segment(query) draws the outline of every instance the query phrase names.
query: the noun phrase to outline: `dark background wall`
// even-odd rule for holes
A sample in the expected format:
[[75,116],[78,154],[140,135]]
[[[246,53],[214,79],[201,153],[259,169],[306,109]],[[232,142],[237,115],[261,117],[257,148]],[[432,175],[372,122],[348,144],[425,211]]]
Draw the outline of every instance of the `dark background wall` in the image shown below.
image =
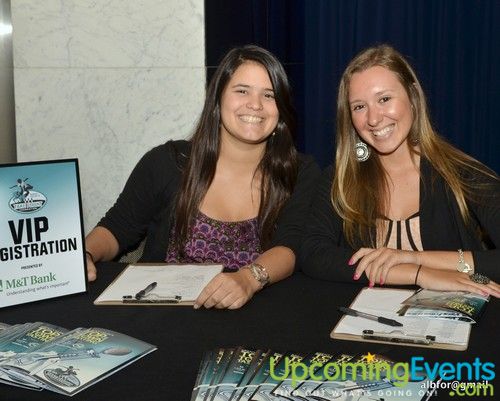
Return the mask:
[[496,0],[282,0],[205,0],[206,36],[206,61],[209,79],[223,54],[233,46],[251,43],[261,45],[276,54],[285,66],[293,88],[299,123],[296,146],[303,152],[313,154],[321,165],[325,166],[333,161],[334,147],[335,101],[340,77],[349,60],[362,49],[375,44],[388,43],[405,55],[413,65],[426,92],[433,121],[437,130],[452,143],[494,169],[500,172],[500,111],[498,104],[500,93],[500,1]]

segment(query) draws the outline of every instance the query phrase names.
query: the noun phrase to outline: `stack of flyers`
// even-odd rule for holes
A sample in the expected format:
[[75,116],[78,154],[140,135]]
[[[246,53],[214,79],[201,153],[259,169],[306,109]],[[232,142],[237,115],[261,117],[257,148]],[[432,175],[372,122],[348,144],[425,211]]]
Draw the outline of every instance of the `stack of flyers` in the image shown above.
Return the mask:
[[470,323],[475,323],[483,313],[490,297],[461,291],[437,291],[421,289],[402,302],[403,307],[397,313],[403,316],[418,316],[437,319],[454,320]]
[[[257,350],[253,359],[250,363],[246,371],[243,375],[240,382],[236,386],[232,395],[232,400],[240,400],[245,392],[251,387],[251,382],[252,378],[254,378],[256,373],[260,368],[262,364],[267,358],[270,354],[268,350],[266,351]],[[275,358],[281,358],[282,355],[278,353],[274,353]],[[248,396],[252,395],[250,393]]]
[[219,384],[215,388],[212,399],[214,401],[225,401],[231,398],[237,386],[242,380],[250,365],[258,353],[258,351],[246,349],[242,347],[237,347],[223,377]]
[[332,400],[355,401],[381,400],[388,401],[403,399],[414,401],[426,400],[433,394],[431,380],[424,376],[416,378],[409,377],[403,366],[381,355],[375,354],[360,355],[336,354],[321,352],[315,352],[306,355],[294,352],[276,352],[272,350],[255,350],[244,347],[222,348],[204,353],[190,401],[276,401],[281,400],[302,401],[328,401]]
[[285,354],[278,352],[268,351],[265,357],[255,371],[252,377],[250,377],[247,384],[242,384],[243,388],[242,388],[239,400],[244,401],[249,401],[256,392],[260,385],[265,382],[270,375],[271,369],[275,364],[279,364]]
[[[272,395],[271,392],[285,380],[288,380],[289,374],[289,366],[292,364],[296,364],[302,361],[305,356],[297,353],[286,353],[284,357],[280,358],[280,361],[276,364],[274,364],[274,360],[270,360],[269,369],[269,374],[267,374],[265,378],[258,386],[249,399],[253,401],[269,401],[280,400],[279,396]],[[272,368],[273,374],[270,373]]]
[[[367,396],[359,400],[368,399],[368,396],[375,394],[379,396],[383,395],[383,400],[392,400],[391,394],[399,394],[395,399],[400,399],[399,391],[393,391],[397,386],[395,381],[391,381],[386,372],[395,364],[390,360],[382,356],[376,354],[368,361],[366,355],[350,356],[342,356],[345,368],[347,374],[343,377],[338,377],[335,371],[340,364],[331,364],[332,368],[325,376],[332,377],[336,377],[334,380],[325,380],[311,391],[315,400],[350,399],[341,397],[345,395],[360,397]],[[360,373],[360,368],[364,365],[369,370],[370,366],[376,366],[379,373],[374,375],[370,378],[364,378]],[[423,397],[416,392],[417,398],[411,398],[412,392],[410,390],[408,399],[414,399],[419,400]],[[387,392],[383,391],[387,388]]]
[[[325,374],[322,374],[323,365],[321,365],[312,370],[308,378],[300,382],[291,392],[289,399],[298,400],[311,399],[313,395],[320,393],[314,391],[326,381]],[[342,364],[352,359],[352,356],[347,354],[341,354],[336,356],[332,356],[326,363],[331,366],[326,373],[332,373],[329,377],[333,377],[334,372],[333,371],[333,366]],[[281,392],[276,395],[283,394],[283,392]]]
[[0,322],[0,336],[2,333],[2,331],[6,329],[11,327],[11,325],[4,323]]
[[15,357],[20,354],[25,354],[30,352],[66,333],[68,330],[64,328],[41,322],[28,323],[11,326],[5,325],[2,331],[0,331],[0,382],[26,388],[41,390],[39,386],[22,380],[20,381],[10,377],[1,369],[1,364]]
[[155,346],[129,336],[109,330],[100,328],[79,328],[69,331],[63,328],[42,322],[11,325],[0,330],[0,381],[4,383],[36,390],[44,389],[71,396],[96,383],[156,349]]
[[313,379],[324,364],[333,359],[333,355],[331,354],[320,352],[316,352],[309,355],[301,361],[301,369],[295,373],[297,373],[296,377],[293,378],[288,375],[278,384],[272,389],[271,394],[279,399],[279,394],[290,399],[295,399],[300,400],[299,394],[293,395],[293,391]]

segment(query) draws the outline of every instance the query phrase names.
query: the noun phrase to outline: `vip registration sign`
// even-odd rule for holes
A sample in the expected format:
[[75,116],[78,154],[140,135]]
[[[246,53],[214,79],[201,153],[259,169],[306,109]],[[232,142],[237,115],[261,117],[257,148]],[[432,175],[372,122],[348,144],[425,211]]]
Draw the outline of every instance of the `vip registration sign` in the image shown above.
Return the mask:
[[80,190],[77,159],[0,165],[0,307],[14,305],[86,291],[86,282]]

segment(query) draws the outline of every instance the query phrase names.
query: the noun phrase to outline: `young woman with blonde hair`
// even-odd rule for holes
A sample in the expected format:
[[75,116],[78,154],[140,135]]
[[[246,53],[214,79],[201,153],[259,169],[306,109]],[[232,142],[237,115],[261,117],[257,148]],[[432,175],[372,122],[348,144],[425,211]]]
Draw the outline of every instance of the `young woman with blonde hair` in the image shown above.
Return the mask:
[[426,288],[440,290],[463,290],[500,297],[500,286],[496,283],[500,256],[500,183],[497,175],[479,162],[451,145],[438,135],[430,122],[424,93],[413,69],[403,56],[390,46],[382,45],[363,50],[348,65],[341,78],[337,102],[337,128],[335,165],[324,173],[312,209],[303,251],[303,269],[307,274],[324,279],[346,281],[366,279],[370,286],[377,284],[416,284]]

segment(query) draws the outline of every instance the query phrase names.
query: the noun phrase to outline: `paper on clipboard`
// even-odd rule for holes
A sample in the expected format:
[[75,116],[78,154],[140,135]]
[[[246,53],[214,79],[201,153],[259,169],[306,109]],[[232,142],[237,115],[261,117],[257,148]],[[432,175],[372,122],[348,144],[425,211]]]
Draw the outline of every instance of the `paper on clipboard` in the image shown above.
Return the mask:
[[[406,299],[413,294],[413,290],[374,288],[363,288],[350,307],[359,311],[393,319],[403,324],[402,328],[389,326],[367,319],[344,315],[332,331],[330,337],[336,339],[371,342],[387,342],[400,345],[463,350],[467,348],[471,325],[467,323],[455,321],[448,321],[418,317],[399,316],[397,312],[400,308],[400,304]],[[423,344],[404,342],[405,338],[425,338],[432,335],[433,341],[429,344]],[[370,330],[377,334],[374,339],[363,337],[363,330]],[[384,337],[382,339],[376,337]]]
[[[192,305],[202,290],[214,276],[222,271],[223,266],[212,264],[207,265],[201,264],[196,265],[150,264],[143,264],[139,263],[128,265],[120,274],[99,296],[94,302],[95,305],[128,305],[132,304],[143,305],[157,304],[162,305]],[[134,296],[153,282],[156,283],[155,288],[143,299],[137,300]],[[129,297],[128,301],[124,303],[124,297]],[[174,302],[168,300],[177,298],[179,300]]]

